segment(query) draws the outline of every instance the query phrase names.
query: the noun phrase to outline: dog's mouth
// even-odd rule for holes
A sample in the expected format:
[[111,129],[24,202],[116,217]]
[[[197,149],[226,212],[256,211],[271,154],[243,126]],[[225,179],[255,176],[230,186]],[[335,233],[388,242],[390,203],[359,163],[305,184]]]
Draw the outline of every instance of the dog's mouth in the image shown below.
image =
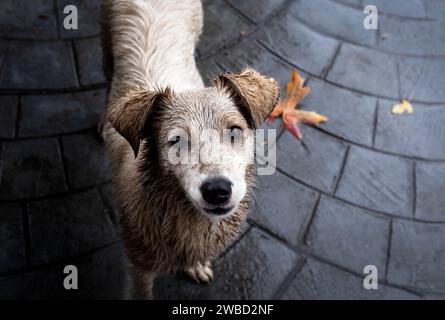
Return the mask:
[[224,208],[225,207],[207,208],[203,208],[207,213],[215,215],[224,215],[228,213],[232,210],[234,209],[233,205],[232,207]]

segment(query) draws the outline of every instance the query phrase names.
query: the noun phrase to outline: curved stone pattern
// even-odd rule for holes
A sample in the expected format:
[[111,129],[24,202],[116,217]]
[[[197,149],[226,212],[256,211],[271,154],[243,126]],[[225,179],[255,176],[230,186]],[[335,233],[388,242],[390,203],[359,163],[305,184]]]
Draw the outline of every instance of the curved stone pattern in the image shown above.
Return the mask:
[[18,97],[12,96],[0,96],[0,138],[13,138],[15,134],[16,119],[18,112],[18,104],[19,100]]
[[92,190],[73,194],[55,199],[43,200],[32,202],[28,205],[30,236],[30,240],[32,244],[32,249],[30,257],[30,264],[35,265],[42,264],[81,254],[101,247],[108,244],[115,239],[115,234],[111,227],[111,223],[106,214],[105,208],[97,191]]
[[305,149],[291,134],[287,132],[278,140],[277,149],[277,166],[288,174],[294,177],[317,190],[330,194],[334,193],[342,169],[343,163],[347,153],[347,145],[341,141],[331,137],[311,128],[303,128],[302,132],[306,143],[311,149]]
[[[324,299],[345,298],[410,299],[444,297],[445,228],[445,154],[443,125],[445,112],[445,41],[444,37],[445,3],[441,0],[369,0],[379,8],[380,30],[369,31],[362,28],[364,0],[205,0],[205,28],[196,54],[198,67],[209,85],[209,76],[225,70],[236,71],[248,64],[278,79],[283,86],[289,78],[291,68],[297,68],[313,90],[300,107],[327,115],[330,121],[317,128],[302,127],[306,148],[286,131],[277,141],[277,170],[273,176],[259,176],[254,209],[239,238],[214,262],[216,278],[209,286],[194,285],[179,275],[164,276],[156,282],[156,296],[162,298]],[[119,237],[118,212],[103,144],[95,131],[106,102],[106,84],[102,70],[99,31],[100,0],[13,1],[3,0],[0,4],[0,298],[122,298],[127,265]],[[69,264],[77,265],[81,281],[77,291],[63,289],[63,267]],[[363,286],[363,267],[374,264],[378,269],[379,290],[366,290]],[[65,30],[63,7],[68,4],[75,4],[79,11],[79,29]],[[394,116],[391,107],[403,98],[411,99],[415,113]],[[265,128],[280,128],[282,123],[278,121]]]
[[218,274],[231,274],[226,277],[216,277],[212,285],[204,287],[184,281],[178,281],[172,275],[160,280],[155,292],[163,299],[271,299],[281,283],[294,267],[302,263],[302,258],[290,249],[254,228],[236,245],[227,253],[218,260],[214,267],[214,271]]
[[1,219],[0,222],[0,249],[2,253],[0,256],[0,272],[3,272],[26,269],[25,237],[25,233],[23,229],[23,207],[19,204],[0,204]]
[[323,129],[333,135],[360,145],[372,146],[373,140],[374,125],[376,114],[377,99],[341,88],[317,79],[310,79],[309,84],[313,92],[302,102],[302,109],[315,111],[328,117],[329,121],[323,124]]
[[[280,172],[276,172],[274,175],[258,177],[255,209],[253,212],[253,218],[255,222],[292,244],[297,245],[302,242],[306,225],[307,225],[316,205],[318,197],[318,193],[303,186],[294,181]],[[281,190],[278,194],[275,190]]]
[[0,79],[0,89],[60,89],[74,87],[78,85],[74,59],[71,45],[67,42],[39,41],[10,41],[8,44],[8,49],[3,61],[2,72]]
[[281,298],[286,299],[327,299],[350,300],[380,299],[415,300],[419,298],[417,295],[395,288],[390,287],[383,285],[379,285],[378,290],[363,290],[363,278],[359,276],[355,276],[345,271],[327,264],[322,263],[309,257],[302,269],[292,281],[284,294]]
[[57,18],[55,15],[54,4],[52,1],[42,0],[29,1],[25,0],[5,0],[0,3],[0,37],[4,38],[33,39],[56,39],[58,34]]
[[445,222],[445,199],[444,195],[445,185],[445,163],[419,163],[416,167],[415,175],[416,179],[416,206],[415,217],[416,217],[422,220],[431,221],[438,221]]
[[205,28],[201,36],[201,44],[197,47],[200,54],[204,56],[218,51],[218,49],[236,41],[241,38],[243,33],[249,33],[253,27],[253,24],[235,11],[231,10],[223,1],[213,0],[209,0],[204,7],[204,19],[205,23],[208,22],[208,28]]
[[298,10],[296,4],[292,2],[292,6],[287,9],[279,18],[274,19],[263,28],[258,36],[259,41],[273,52],[292,64],[297,65],[304,70],[309,73],[319,76],[323,75],[334,57],[339,44],[337,40],[321,35],[300,23],[294,16],[294,12]]
[[385,270],[388,246],[388,238],[390,231],[390,221],[388,219],[374,215],[369,211],[353,207],[347,204],[336,201],[328,198],[322,197],[316,211],[311,225],[306,238],[306,244],[315,254],[355,272],[361,274],[366,265],[375,265],[381,273]]
[[24,140],[3,142],[1,154],[1,164],[0,199],[7,200],[33,198],[45,196],[65,191],[67,190],[61,153],[56,138],[42,139]]
[[[363,10],[361,10],[331,1],[319,0],[300,0],[295,4],[296,10],[294,10],[294,14],[297,19],[312,28],[326,34],[331,35],[336,38],[343,39],[349,42],[355,43],[367,46],[375,46],[377,35],[376,29],[369,32],[363,32],[362,23],[363,25]],[[334,11],[336,14],[335,19],[331,18]]]
[[388,269],[388,280],[398,284],[413,288],[421,288],[428,291],[444,293],[445,285],[445,276],[443,272],[443,266],[445,263],[445,224],[438,225],[427,223],[423,223],[408,221],[396,221],[393,226],[393,233],[391,239],[391,248],[390,261]]
[[335,195],[337,197],[364,207],[398,216],[409,217],[413,217],[412,203],[413,193],[413,168],[412,163],[404,159],[398,157],[387,155],[356,147],[352,147],[347,157],[343,173]]
[[102,90],[84,91],[77,93],[63,94],[59,94],[48,96],[23,96],[21,102],[21,115],[18,124],[18,137],[24,137],[49,136],[65,133],[70,133],[95,128],[101,117],[106,100],[106,89]]
[[395,102],[380,100],[376,129],[375,142],[375,148],[397,154],[427,159],[445,160],[445,129],[444,125],[445,119],[444,105],[434,106],[426,106],[419,104],[415,104],[416,107],[415,114],[402,117],[396,117],[390,113]]

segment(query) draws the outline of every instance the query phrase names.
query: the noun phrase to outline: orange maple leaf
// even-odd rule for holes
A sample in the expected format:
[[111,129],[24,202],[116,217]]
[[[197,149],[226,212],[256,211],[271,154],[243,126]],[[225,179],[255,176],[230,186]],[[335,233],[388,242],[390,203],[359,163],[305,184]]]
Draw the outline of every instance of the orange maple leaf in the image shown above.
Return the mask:
[[293,70],[291,74],[291,82],[287,83],[286,88],[286,95],[284,99],[278,103],[270,114],[268,119],[269,123],[281,116],[287,130],[300,141],[303,139],[302,134],[298,124],[301,123],[318,126],[321,123],[328,121],[328,118],[315,112],[299,110],[297,108],[299,104],[311,91],[310,87],[303,87],[304,83],[304,80],[296,70]]

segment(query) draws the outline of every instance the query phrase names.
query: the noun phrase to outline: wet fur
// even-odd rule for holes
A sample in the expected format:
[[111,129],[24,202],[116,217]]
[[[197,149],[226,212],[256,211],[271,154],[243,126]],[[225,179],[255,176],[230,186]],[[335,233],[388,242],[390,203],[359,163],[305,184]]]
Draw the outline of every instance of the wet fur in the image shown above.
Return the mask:
[[[210,90],[209,94],[226,96],[240,106],[240,110],[250,127],[259,127],[278,99],[279,89],[275,81],[263,77],[248,69],[238,77],[224,75],[215,79],[214,89],[204,89],[190,49],[195,47],[202,25],[202,10],[200,1],[191,0],[181,1],[161,0],[174,6],[180,3],[183,7],[164,18],[190,24],[187,31],[180,25],[184,51],[183,66],[174,66],[181,72],[179,82],[165,81],[164,73],[170,70],[168,65],[159,72],[149,69],[157,65],[156,57],[141,56],[143,50],[148,50],[145,45],[130,41],[122,36],[122,24],[128,29],[123,14],[140,20],[139,28],[144,28],[143,19],[149,21],[132,1],[114,0],[104,0],[102,15],[102,40],[104,55],[104,67],[111,82],[109,98],[108,118],[111,122],[105,122],[104,136],[111,161],[113,180],[120,205],[120,222],[125,249],[130,262],[130,272],[133,298],[151,298],[153,280],[157,274],[164,272],[176,272],[213,259],[236,237],[249,211],[254,182],[253,165],[248,165],[245,175],[247,191],[235,213],[224,219],[212,219],[202,214],[188,199],[178,178],[168,172],[160,162],[157,137],[162,134],[162,127],[170,125],[163,117],[167,111],[162,107],[169,103],[175,91],[196,90]],[[190,15],[191,19],[174,17],[177,12]],[[159,0],[150,0],[154,8],[163,6]],[[161,45],[164,36],[170,36],[160,27],[158,32],[164,32],[159,39]],[[164,60],[162,64],[177,63],[176,54],[172,61]],[[174,50],[176,45],[167,42],[168,50]],[[160,84],[165,88],[171,86],[174,91],[159,89]],[[251,90],[253,80],[259,85]],[[143,46],[139,53],[137,45]],[[267,100],[267,111],[263,109]],[[142,71],[146,66],[149,70]]]

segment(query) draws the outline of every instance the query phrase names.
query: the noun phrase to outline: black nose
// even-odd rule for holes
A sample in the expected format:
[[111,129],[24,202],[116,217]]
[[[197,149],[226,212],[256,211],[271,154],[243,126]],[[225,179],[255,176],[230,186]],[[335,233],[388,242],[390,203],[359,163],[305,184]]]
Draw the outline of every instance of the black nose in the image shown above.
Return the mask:
[[200,187],[204,200],[210,204],[215,205],[219,205],[224,203],[230,198],[232,191],[232,187],[231,189],[232,183],[224,178],[214,178],[208,180],[202,184],[201,189]]

